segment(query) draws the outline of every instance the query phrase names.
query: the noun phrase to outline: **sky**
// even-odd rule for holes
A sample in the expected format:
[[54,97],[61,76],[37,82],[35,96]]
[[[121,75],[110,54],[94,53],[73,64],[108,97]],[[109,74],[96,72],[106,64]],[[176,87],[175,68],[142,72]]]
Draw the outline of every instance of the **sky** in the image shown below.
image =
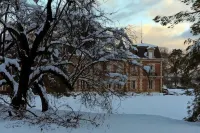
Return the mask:
[[176,25],[173,29],[162,26],[158,23],[155,23],[153,20],[154,17],[158,15],[172,15],[180,11],[189,10],[190,7],[179,1],[181,0],[99,0],[101,4],[101,8],[106,12],[110,13],[114,13],[108,17],[113,21],[113,25],[117,27],[125,27],[129,26],[136,35],[138,37],[136,42],[140,43],[141,39],[141,26],[142,28],[143,38],[142,36],[143,43],[147,43],[157,45],[161,47],[166,47],[170,50],[175,49],[185,49],[188,45],[184,45],[184,41],[188,38],[192,36],[190,32],[190,28],[191,24],[185,22],[180,24]]

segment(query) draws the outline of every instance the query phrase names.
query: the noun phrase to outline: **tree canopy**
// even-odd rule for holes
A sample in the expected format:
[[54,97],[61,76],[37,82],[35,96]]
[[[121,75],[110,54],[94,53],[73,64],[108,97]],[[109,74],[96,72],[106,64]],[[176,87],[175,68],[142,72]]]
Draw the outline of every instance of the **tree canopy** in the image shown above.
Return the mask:
[[189,44],[187,49],[187,52],[184,58],[184,71],[182,79],[182,81],[187,87],[191,87],[195,88],[196,96],[196,97],[192,106],[192,110],[188,119],[190,121],[195,121],[199,120],[200,110],[199,102],[200,96],[199,86],[200,82],[199,77],[200,53],[199,49],[200,45],[200,37],[199,39],[200,31],[200,1],[198,0],[179,0],[183,3],[189,6],[190,6],[190,10],[182,11],[170,16],[156,16],[154,19],[155,22],[159,23],[164,26],[168,26],[168,28],[172,28],[176,25],[183,22],[187,22],[191,23],[191,27],[190,28],[191,32],[196,39],[194,39],[188,38],[185,42],[185,44]]
[[[101,22],[105,22],[109,20],[99,8],[97,0],[72,0],[68,1],[64,0],[58,0],[57,2],[50,0],[44,1],[45,5],[31,4],[26,0],[2,0],[0,3],[0,62],[0,73],[2,77],[0,81],[0,86],[6,85],[11,87],[12,93],[12,105],[15,109],[19,109],[28,103],[27,96],[30,89],[37,91],[42,100],[42,111],[48,110],[49,108],[46,90],[44,82],[44,76],[55,76],[65,83],[68,91],[74,90],[75,82],[78,80],[82,80],[94,88],[98,88],[98,86],[107,86],[109,80],[106,81],[102,79],[92,78],[91,70],[93,65],[112,60],[124,60],[137,57],[128,50],[132,47],[132,43],[123,29],[107,27]],[[125,82],[124,76],[119,74],[116,76],[122,78],[121,81]],[[68,68],[72,68],[69,72]]]

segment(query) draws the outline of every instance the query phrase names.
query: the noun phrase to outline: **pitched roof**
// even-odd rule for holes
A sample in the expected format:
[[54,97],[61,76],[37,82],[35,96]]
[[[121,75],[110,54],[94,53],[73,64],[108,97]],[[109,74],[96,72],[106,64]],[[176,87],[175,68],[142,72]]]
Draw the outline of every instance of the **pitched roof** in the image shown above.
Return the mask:
[[137,46],[152,47],[158,47],[156,45],[144,43],[140,43],[142,44],[137,44]]
[[147,49],[151,47],[152,49],[152,47],[155,48],[154,51],[154,57],[157,58],[161,58],[161,54],[159,49],[158,46],[154,46],[156,45],[141,43],[143,44],[139,44],[136,46],[138,50],[136,53],[136,55],[137,55],[142,58],[146,58],[145,53],[146,51],[147,53]]

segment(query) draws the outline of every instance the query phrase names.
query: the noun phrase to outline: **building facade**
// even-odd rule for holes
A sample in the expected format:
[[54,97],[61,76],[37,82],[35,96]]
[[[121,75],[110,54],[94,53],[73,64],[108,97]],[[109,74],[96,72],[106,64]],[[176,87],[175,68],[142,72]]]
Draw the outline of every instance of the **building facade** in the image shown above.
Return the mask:
[[[160,52],[158,47],[154,45],[146,44],[142,43],[137,45],[137,51],[133,50],[132,52],[138,56],[140,57],[139,62],[139,63],[143,65],[137,65],[130,63],[130,62],[135,59],[130,59],[130,61],[123,62],[121,61],[111,61],[104,63],[98,64],[94,69],[98,68],[103,70],[103,73],[120,73],[126,75],[127,75],[127,80],[125,84],[126,85],[114,84],[109,84],[109,87],[113,90],[117,90],[121,89],[122,91],[131,92],[162,92],[163,81],[162,68],[162,60]],[[87,85],[85,82],[81,81],[77,81],[75,88],[76,91],[89,90]],[[144,69],[147,68],[151,68],[148,72]]]
[[[154,45],[141,43],[143,44],[138,44],[137,47],[138,51],[136,53],[140,58],[140,62],[143,66],[143,68],[147,67],[147,66],[151,68],[151,71],[147,73],[140,67],[136,67],[136,68],[138,72],[138,76],[133,76],[129,74],[128,81],[127,85],[128,91],[141,92],[162,92],[163,81],[162,68],[162,60],[160,52],[158,47]],[[133,66],[128,66],[131,67],[135,67]],[[127,68],[130,69],[132,68]]]

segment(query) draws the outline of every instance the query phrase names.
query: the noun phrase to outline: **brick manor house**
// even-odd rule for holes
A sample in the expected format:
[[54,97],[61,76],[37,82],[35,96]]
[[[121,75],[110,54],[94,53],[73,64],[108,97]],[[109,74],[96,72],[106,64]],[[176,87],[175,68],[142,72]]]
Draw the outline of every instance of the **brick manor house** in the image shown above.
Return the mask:
[[[140,57],[141,65],[142,63],[144,67],[146,66],[150,66],[151,70],[152,69],[150,73],[148,78],[147,76],[141,68],[134,66],[129,65],[126,67],[126,71],[128,74],[128,81],[126,85],[127,89],[127,91],[142,92],[162,92],[162,88],[163,84],[162,79],[163,81],[162,68],[162,61],[161,54],[158,47],[154,45],[141,43],[142,44],[138,44],[137,47],[138,51],[135,53]],[[139,74],[135,75],[134,76],[134,72],[135,71]]]
[[[139,62],[140,60],[140,64],[142,64],[144,68],[146,67],[151,68],[151,72],[150,72],[148,77],[144,70],[140,67],[129,63],[128,62],[112,61],[103,64],[99,64],[101,65],[101,69],[105,70],[108,72],[118,72],[128,76],[127,83],[123,86],[115,86],[112,88],[117,89],[122,89],[122,87],[124,91],[131,92],[162,92],[162,87],[163,81],[162,83],[163,78],[162,71],[162,60],[160,52],[158,46],[153,45],[149,44],[142,43],[136,45],[137,51],[136,50],[132,50],[133,53],[140,57]],[[76,81],[78,82],[75,85],[75,91],[87,90],[87,87],[84,82],[80,81]],[[0,93],[6,92],[7,88],[4,86],[0,88]],[[121,70],[118,70],[118,69],[120,65]],[[56,85],[52,88],[57,87]],[[66,87],[63,87],[64,91],[65,90],[64,88]],[[47,89],[49,88],[47,85]]]
[[[147,73],[145,73],[144,69],[141,69],[141,67],[131,64],[127,62],[117,61],[112,61],[100,64],[98,66],[94,66],[103,69],[103,71],[114,73],[118,72],[128,76],[128,80],[124,86],[118,85],[112,86],[114,85],[109,85],[110,88],[111,86],[114,90],[121,89],[122,89],[127,92],[162,92],[162,84],[163,86],[162,77],[162,60],[160,52],[158,46],[153,45],[149,44],[142,43],[136,45],[137,51],[136,50],[132,50],[133,53],[140,57],[140,62],[143,66],[142,65],[143,68],[147,67],[151,69],[151,72],[150,72],[147,77]],[[76,91],[89,90],[86,84],[82,81],[77,81],[75,88]],[[117,68],[122,68],[120,69]]]

